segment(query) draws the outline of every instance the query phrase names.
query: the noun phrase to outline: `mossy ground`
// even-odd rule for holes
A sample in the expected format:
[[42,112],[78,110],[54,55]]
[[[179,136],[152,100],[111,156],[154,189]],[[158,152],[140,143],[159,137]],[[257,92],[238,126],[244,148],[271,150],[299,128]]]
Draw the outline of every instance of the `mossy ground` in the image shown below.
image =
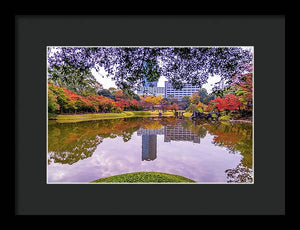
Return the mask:
[[91,183],[191,183],[196,182],[192,180],[179,175],[165,173],[157,172],[135,172],[133,173],[129,173],[112,176],[91,181]]

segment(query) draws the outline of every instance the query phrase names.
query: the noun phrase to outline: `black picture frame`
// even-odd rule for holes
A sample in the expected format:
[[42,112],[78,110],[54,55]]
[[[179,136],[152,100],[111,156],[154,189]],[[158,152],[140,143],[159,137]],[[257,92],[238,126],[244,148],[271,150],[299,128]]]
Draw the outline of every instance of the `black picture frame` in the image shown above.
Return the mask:
[[[13,62],[15,93],[15,138],[13,166],[14,170],[14,215],[21,215],[285,215],[285,74],[285,15],[277,12],[265,15],[256,12],[245,15],[223,14],[200,14],[195,11],[191,14],[162,12],[142,15],[116,13],[94,12],[83,13],[73,12],[39,15],[35,15],[30,12],[16,12],[13,16],[14,27]],[[254,46],[255,53],[254,80],[255,87],[254,96],[254,143],[255,165],[255,183],[250,185],[236,185],[200,184],[192,186],[174,185],[115,185],[94,186],[75,184],[46,184],[45,152],[46,148],[46,76],[46,46],[53,45],[161,45],[191,45],[196,46],[213,45]],[[269,116],[267,112],[279,107],[276,113]],[[270,78],[273,84],[270,88]]]

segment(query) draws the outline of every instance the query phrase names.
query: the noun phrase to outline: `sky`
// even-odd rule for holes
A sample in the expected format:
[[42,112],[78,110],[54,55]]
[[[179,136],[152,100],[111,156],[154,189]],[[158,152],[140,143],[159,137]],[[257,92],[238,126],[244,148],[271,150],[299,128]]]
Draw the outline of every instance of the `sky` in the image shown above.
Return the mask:
[[[107,89],[111,87],[117,88],[117,87],[111,77],[106,77],[106,72],[102,67],[98,73],[95,69],[93,69],[91,70],[92,74],[93,74],[97,81],[103,85],[104,89]],[[215,77],[211,77],[208,79],[208,83],[205,84],[201,87],[206,89],[208,93],[209,93],[213,92],[211,91],[215,82],[221,81],[219,76],[213,76]],[[159,79],[158,83],[158,87],[164,87],[164,82],[167,81],[167,78],[163,76],[162,75]],[[103,76],[105,77],[102,77]]]

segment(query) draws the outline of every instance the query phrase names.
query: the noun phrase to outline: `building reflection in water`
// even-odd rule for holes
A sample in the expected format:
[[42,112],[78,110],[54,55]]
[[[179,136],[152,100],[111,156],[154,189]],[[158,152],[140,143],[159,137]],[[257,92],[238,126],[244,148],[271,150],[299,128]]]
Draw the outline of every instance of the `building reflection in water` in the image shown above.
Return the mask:
[[155,159],[156,159],[157,155],[157,135],[142,135],[142,161],[146,160],[147,161],[151,161]]
[[140,129],[137,131],[137,135],[142,137],[142,161],[146,160],[147,161],[151,161],[156,159],[157,157],[157,135],[164,135],[164,142],[179,141],[189,141],[195,143],[200,143],[200,137],[196,134],[192,133],[190,130],[183,128],[181,124],[179,123],[175,126],[166,126],[161,129]]
[[161,129],[140,129],[137,131],[137,135],[140,136],[142,136],[142,161],[146,160],[147,161],[151,161],[157,158],[157,135],[162,135],[164,134],[164,130],[163,128]]
[[175,126],[168,125],[164,127],[164,142],[179,141],[189,141],[195,143],[200,143],[200,138],[197,134],[193,133],[189,130],[182,127],[181,123],[179,123]]

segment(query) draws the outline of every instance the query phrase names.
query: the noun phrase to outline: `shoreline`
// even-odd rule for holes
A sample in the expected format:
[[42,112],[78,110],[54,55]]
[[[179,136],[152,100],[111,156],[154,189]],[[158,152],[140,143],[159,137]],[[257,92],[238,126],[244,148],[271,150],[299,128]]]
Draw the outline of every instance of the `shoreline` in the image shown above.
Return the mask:
[[173,117],[175,116],[173,112],[165,112],[160,116],[159,116],[159,112],[141,111],[124,111],[126,112],[118,113],[100,113],[80,114],[60,114],[54,117],[49,118],[48,120],[55,121],[58,123],[71,123],[87,121],[95,121],[99,120],[116,119],[127,118],[144,117]]
[[[48,121],[55,121],[58,123],[73,123],[87,121],[107,120],[110,119],[132,118],[145,117],[175,117],[175,116],[174,112],[165,112],[160,115],[162,116],[159,116],[159,112],[155,111],[124,111],[126,112],[118,113],[98,113],[76,114],[60,114],[54,117],[48,118]],[[231,119],[226,121],[231,122],[238,122],[249,123],[253,123],[252,119],[239,119],[235,120]],[[184,113],[183,116],[187,118],[191,117],[192,113]]]
[[243,120],[237,119],[239,120],[228,120],[231,122],[240,122],[249,123],[253,123],[252,119],[250,120],[245,120],[241,119]]

